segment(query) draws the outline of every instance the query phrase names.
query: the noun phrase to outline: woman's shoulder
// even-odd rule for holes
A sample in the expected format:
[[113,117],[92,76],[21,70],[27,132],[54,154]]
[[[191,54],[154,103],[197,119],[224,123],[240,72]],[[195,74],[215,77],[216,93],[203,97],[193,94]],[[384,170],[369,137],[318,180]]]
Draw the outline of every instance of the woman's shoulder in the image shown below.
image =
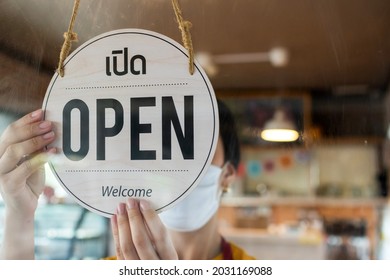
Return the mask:
[[256,260],[256,258],[249,254],[248,254],[246,250],[234,243],[229,241],[226,241],[226,246],[228,246],[228,254],[226,254],[226,249],[223,249],[221,253],[213,259],[216,260],[222,260],[226,259],[237,260]]
[[255,260],[256,258],[250,255],[241,247],[231,242],[229,242],[232,249],[232,253],[234,261],[235,260]]

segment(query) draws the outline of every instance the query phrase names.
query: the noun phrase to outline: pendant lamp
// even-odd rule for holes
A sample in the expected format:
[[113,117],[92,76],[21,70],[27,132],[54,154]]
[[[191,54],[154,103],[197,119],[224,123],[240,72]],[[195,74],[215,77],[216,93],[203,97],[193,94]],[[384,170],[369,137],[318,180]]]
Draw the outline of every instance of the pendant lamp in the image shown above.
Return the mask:
[[299,134],[294,123],[287,117],[285,111],[282,109],[276,109],[273,118],[266,122],[263,129],[261,133],[261,138],[264,140],[274,142],[291,142],[295,141],[299,138]]

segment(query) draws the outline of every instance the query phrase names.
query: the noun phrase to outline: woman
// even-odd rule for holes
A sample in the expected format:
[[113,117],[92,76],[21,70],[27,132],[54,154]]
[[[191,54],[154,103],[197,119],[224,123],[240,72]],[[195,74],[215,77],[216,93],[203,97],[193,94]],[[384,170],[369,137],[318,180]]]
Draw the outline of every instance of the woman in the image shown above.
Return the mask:
[[[147,201],[139,201],[132,199],[119,205],[116,214],[111,217],[111,225],[116,251],[116,256],[109,259],[253,259],[245,251],[233,244],[225,241],[218,231],[217,212],[222,194],[234,178],[239,159],[239,144],[235,129],[234,120],[229,110],[222,102],[218,101],[220,125],[220,134],[215,153],[209,169],[199,184],[187,197],[174,207],[165,211],[159,215],[150,207]],[[34,216],[44,185],[44,177],[43,164],[47,162],[49,155],[57,153],[55,148],[44,150],[46,146],[54,141],[55,137],[52,123],[48,121],[42,121],[43,111],[38,110],[21,118],[9,126],[0,138],[0,192],[3,198],[6,210],[4,236],[0,253],[0,259],[34,259]]]

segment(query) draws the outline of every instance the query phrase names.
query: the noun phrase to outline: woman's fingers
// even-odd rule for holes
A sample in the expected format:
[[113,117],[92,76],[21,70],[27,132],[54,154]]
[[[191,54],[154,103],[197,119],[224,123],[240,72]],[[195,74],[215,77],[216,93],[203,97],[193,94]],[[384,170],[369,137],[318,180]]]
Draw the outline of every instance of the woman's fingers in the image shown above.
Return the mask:
[[[16,188],[16,186],[23,186],[26,182],[26,178],[28,178],[33,174],[47,162],[48,162],[50,156],[56,153],[56,148],[52,148],[45,152],[39,153],[30,158],[26,160],[18,166],[11,172],[7,174],[3,175],[3,179],[2,180],[5,186],[13,186],[12,188],[8,188],[8,192],[10,193],[19,191],[19,188]],[[31,190],[37,198],[41,192],[41,188],[36,187],[34,183],[31,187],[30,185]],[[42,171],[42,176],[44,174]]]
[[178,259],[177,253],[174,247],[170,237],[165,227],[161,221],[155,210],[151,208],[149,203],[143,199],[140,203],[140,209],[145,221],[147,227],[149,231],[150,237],[154,245],[158,255],[162,259]]
[[21,118],[8,126],[7,128],[1,136],[0,143],[0,174],[5,174],[15,169],[15,166],[30,158],[37,152],[41,151],[47,145],[54,141],[55,137],[54,133],[52,130],[52,123],[49,121],[41,121],[43,113],[41,109],[40,109]]
[[14,143],[9,145],[5,150],[4,154],[0,158],[0,173],[3,174],[7,173],[13,170],[17,165],[21,165],[22,163],[27,161],[35,153],[42,150],[47,145],[54,141],[55,135],[53,131],[49,131],[42,135],[37,136],[20,143]]
[[140,259],[138,255],[132,239],[132,232],[130,228],[129,218],[128,217],[126,208],[126,204],[120,203],[117,209],[117,213],[115,222],[117,223],[117,232],[113,231],[114,238],[116,245],[116,251],[119,252],[119,256],[123,259],[130,259],[135,260]]
[[138,201],[130,198],[127,202],[127,213],[130,226],[131,230],[131,237],[133,241],[136,250],[140,259],[160,259],[156,251],[146,227],[145,221],[139,207]]
[[2,156],[8,146],[15,143],[22,142],[28,139],[38,135],[42,134],[42,130],[43,128],[43,133],[47,132],[51,129],[48,127],[39,128],[39,123],[43,123],[42,122],[43,111],[40,109],[28,114],[9,125],[6,129],[1,136],[0,143],[0,156]]
[[112,216],[110,220],[111,224],[111,228],[113,236],[115,248],[115,253],[118,260],[124,260],[124,257],[122,253],[119,235],[118,222],[117,218],[119,217],[116,214]]
[[137,200],[129,199],[126,204],[122,203],[118,206],[117,213],[111,219],[111,225],[116,251],[117,259],[177,259],[177,254],[166,229],[162,223],[154,209],[151,208],[149,203],[145,201],[138,202]]

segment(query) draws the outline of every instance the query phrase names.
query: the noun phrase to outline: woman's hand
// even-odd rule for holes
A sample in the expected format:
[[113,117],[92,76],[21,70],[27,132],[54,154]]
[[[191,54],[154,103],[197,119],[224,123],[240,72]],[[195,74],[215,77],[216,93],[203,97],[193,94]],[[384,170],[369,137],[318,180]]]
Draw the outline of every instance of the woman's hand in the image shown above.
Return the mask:
[[35,211],[38,205],[38,199],[43,190],[45,177],[43,164],[47,161],[48,155],[55,152],[54,147],[45,152],[45,147],[54,141],[55,137],[52,127],[52,123],[48,121],[42,121],[43,114],[42,110],[38,110],[25,116],[11,124],[7,128],[0,137],[0,192],[5,204],[5,222],[2,245],[0,249],[0,259],[34,259],[34,219]]
[[126,204],[122,203],[118,206],[117,213],[111,217],[111,224],[115,245],[117,259],[130,259],[134,260],[151,259],[177,259],[178,257],[170,237],[165,227],[161,221],[155,210],[151,208],[149,203],[144,200],[138,201],[133,199],[129,199]]
[[54,148],[44,152],[45,147],[54,141],[55,137],[51,121],[42,121],[43,114],[42,110],[37,110],[25,116],[9,125],[0,138],[0,193],[3,198],[7,211],[24,215],[34,214],[37,206],[39,195],[42,193],[44,185],[44,168],[43,164],[47,161],[48,155],[55,152]]

